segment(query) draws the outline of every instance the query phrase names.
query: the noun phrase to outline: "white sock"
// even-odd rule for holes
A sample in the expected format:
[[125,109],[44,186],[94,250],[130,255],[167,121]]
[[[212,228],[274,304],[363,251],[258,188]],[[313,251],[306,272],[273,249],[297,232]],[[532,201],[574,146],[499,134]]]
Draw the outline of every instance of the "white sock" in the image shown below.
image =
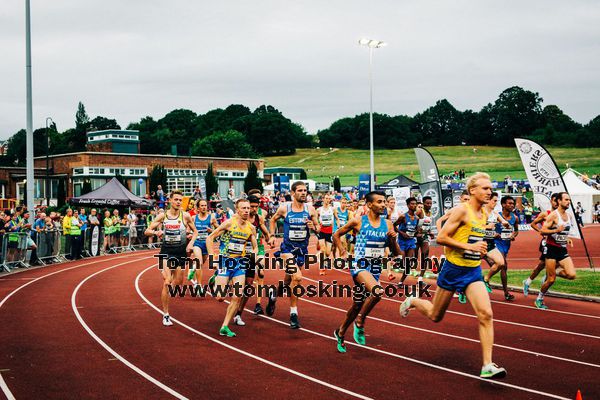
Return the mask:
[[290,307],[290,314],[298,314],[297,307]]
[[540,291],[537,297],[537,300],[543,300],[544,296],[544,295],[545,294]]
[[423,282],[423,277],[419,276],[418,278],[418,282]]
[[528,285],[531,285],[532,281],[530,278],[527,278],[525,282],[527,286]]

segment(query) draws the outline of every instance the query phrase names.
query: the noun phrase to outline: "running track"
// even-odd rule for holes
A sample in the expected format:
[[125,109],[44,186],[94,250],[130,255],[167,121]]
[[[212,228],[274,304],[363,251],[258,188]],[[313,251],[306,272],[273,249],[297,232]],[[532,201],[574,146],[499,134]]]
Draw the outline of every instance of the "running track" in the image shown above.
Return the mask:
[[[525,300],[521,294],[513,305],[504,304],[498,292],[493,293],[496,342],[494,360],[508,369],[509,377],[499,382],[482,381],[476,376],[481,364],[476,323],[470,306],[453,302],[443,322],[435,325],[414,312],[405,320],[398,316],[399,299],[381,300],[366,324],[367,346],[353,345],[350,329],[347,335],[348,354],[337,354],[332,334],[350,303],[348,298],[305,298],[298,304],[303,329],[295,331],[288,329],[288,300],[282,299],[273,318],[245,314],[246,327],[230,326],[239,336],[226,340],[217,334],[226,306],[211,299],[185,298],[172,300],[171,314],[176,320],[175,327],[162,327],[159,310],[161,279],[151,252],[145,251],[83,260],[1,276],[0,281],[0,370],[2,393],[8,398],[206,398],[217,399],[270,397],[275,398],[352,399],[359,398],[458,398],[483,396],[487,399],[573,398],[580,388],[584,399],[600,399],[600,304],[549,298],[550,312],[532,308],[533,296]],[[313,268],[305,273],[305,285],[320,279],[348,284],[352,281],[346,271],[331,271],[322,278]],[[267,282],[274,282],[284,275],[279,271],[268,271]],[[255,306],[251,298],[248,308]]]

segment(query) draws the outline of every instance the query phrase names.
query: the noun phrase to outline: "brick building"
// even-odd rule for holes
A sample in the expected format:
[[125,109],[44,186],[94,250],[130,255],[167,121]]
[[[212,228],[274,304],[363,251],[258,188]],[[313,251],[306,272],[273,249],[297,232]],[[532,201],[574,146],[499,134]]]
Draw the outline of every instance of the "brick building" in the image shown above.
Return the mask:
[[[219,182],[219,194],[225,198],[229,189],[233,188],[237,196],[241,193],[249,162],[255,162],[260,176],[263,177],[264,161],[259,159],[239,159],[177,156],[171,155],[139,154],[138,131],[112,131],[88,132],[88,151],[49,156],[50,204],[56,203],[59,180],[64,180],[67,197],[80,196],[85,182],[89,181],[93,190],[101,186],[117,174],[124,178],[130,191],[139,196],[143,196],[149,192],[148,178],[155,165],[162,165],[167,172],[167,187],[165,191],[180,189],[186,194],[191,194],[204,178],[209,163],[213,163],[213,168]],[[4,190],[4,197],[22,199],[25,188],[25,169],[0,167],[0,190]],[[35,174],[35,204],[41,204],[45,196],[46,156],[34,158]],[[128,152],[117,152],[113,150],[119,150]]]

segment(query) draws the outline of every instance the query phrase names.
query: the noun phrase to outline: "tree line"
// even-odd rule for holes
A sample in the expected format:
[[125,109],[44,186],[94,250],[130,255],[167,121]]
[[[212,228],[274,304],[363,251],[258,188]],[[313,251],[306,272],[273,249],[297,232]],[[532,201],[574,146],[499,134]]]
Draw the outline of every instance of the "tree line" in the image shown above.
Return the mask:
[[[542,144],[579,147],[600,147],[600,114],[585,125],[576,122],[555,105],[548,105],[542,108],[543,99],[537,93],[515,86],[503,91],[495,102],[487,104],[479,111],[468,110],[462,111],[458,110],[446,99],[437,101],[435,105],[412,117],[404,115],[393,116],[375,113],[373,117],[375,147],[392,149],[409,148],[418,146],[457,145],[481,145],[514,146],[514,137],[527,137]],[[343,118],[332,123],[330,127],[317,133],[321,147],[369,148],[369,113],[364,114]]]
[[[292,121],[271,105],[263,105],[253,110],[242,104],[233,104],[223,109],[217,108],[200,115],[189,109],[176,109],[157,120],[149,116],[129,124],[126,128],[140,131],[140,145],[142,154],[172,154],[217,157],[253,158],[265,156],[293,154],[297,148],[321,146],[365,149],[369,147],[369,113],[339,119],[315,135],[308,135],[301,125]],[[459,111],[446,98],[414,116],[400,115],[374,114],[374,143],[377,148],[398,149],[418,146],[455,145],[483,145],[514,146],[513,137],[528,137],[542,144],[581,147],[600,147],[600,114],[584,125],[575,121],[555,105],[542,106],[543,100],[538,93],[514,86],[503,91],[496,100],[477,111],[469,110]],[[59,154],[85,151],[87,139],[86,132],[109,129],[122,129],[116,120],[102,116],[91,119],[80,101],[75,116],[75,127],[60,132],[54,123],[48,128],[49,154]],[[25,165],[26,134],[24,128],[9,138],[7,155],[0,156],[0,165]],[[46,127],[34,130],[34,156],[46,155]]]

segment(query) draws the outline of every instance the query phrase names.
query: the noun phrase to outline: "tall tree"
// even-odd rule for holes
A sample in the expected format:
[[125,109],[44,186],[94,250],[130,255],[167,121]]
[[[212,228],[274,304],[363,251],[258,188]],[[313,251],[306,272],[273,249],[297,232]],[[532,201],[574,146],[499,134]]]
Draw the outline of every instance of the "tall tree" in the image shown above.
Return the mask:
[[248,167],[247,174],[244,180],[244,190],[247,194],[251,189],[259,189],[262,193],[263,189],[262,181],[258,174],[257,165],[253,162],[249,162]]
[[58,208],[60,208],[64,206],[66,202],[66,198],[67,194],[65,184],[65,179],[59,178],[58,182],[57,191],[57,204]]
[[89,129],[90,121],[89,117],[82,102],[79,101],[77,111],[75,117],[75,128],[73,132],[73,135],[70,141],[72,151],[84,151],[87,140],[87,136],[86,134]]
[[82,186],[81,195],[83,195],[92,192],[92,188],[91,181],[90,179],[85,179],[83,184]]
[[246,141],[245,134],[232,130],[225,132],[216,132],[204,138],[196,140],[191,147],[191,153],[196,156],[219,157],[242,158],[256,158],[256,154],[251,146]]
[[213,167],[213,163],[209,163],[207,170],[206,177],[205,175],[206,193],[207,199],[210,199],[211,196],[219,192],[218,181],[214,173]]
[[156,164],[153,168],[149,176],[149,188],[150,192],[156,192],[158,188],[160,184],[165,192],[167,189],[167,173],[163,165]]
[[492,108],[492,121],[494,132],[492,140],[492,144],[507,146],[514,146],[513,138],[517,137],[531,135],[540,125],[541,107],[542,99],[537,92],[532,92],[517,86],[513,86],[503,91],[495,102]]
[[111,119],[101,116],[97,116],[89,122],[89,131],[96,131],[113,129],[120,130],[121,128],[115,119]]

